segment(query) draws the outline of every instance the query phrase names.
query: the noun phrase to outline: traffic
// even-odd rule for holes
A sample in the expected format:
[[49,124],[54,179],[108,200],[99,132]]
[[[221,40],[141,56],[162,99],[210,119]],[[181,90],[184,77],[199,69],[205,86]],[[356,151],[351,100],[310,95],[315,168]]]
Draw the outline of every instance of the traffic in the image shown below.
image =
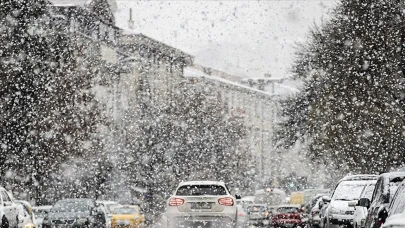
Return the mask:
[[256,190],[252,196],[245,196],[233,195],[231,189],[222,181],[193,181],[181,182],[171,196],[167,199],[165,211],[161,215],[159,221],[147,221],[153,219],[144,214],[142,203],[136,204],[124,204],[113,201],[80,198],[62,199],[51,205],[32,206],[29,202],[14,199],[11,193],[0,187],[0,211],[2,228],[14,227],[19,228],[54,228],[61,227],[65,228],[82,227],[125,228],[163,227],[167,228],[188,227],[239,228],[249,227],[296,227],[319,228],[345,227],[360,228],[396,228],[405,227],[405,172],[394,172],[377,175],[349,175],[338,181],[333,189],[308,189],[287,194],[283,189],[270,187]]

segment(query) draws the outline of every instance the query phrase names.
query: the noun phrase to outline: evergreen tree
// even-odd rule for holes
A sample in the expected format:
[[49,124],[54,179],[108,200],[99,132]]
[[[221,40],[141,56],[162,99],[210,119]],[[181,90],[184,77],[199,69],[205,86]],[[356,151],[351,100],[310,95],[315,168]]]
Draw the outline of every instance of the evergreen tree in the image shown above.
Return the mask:
[[383,172],[404,162],[404,139],[403,98],[400,94],[403,90],[403,77],[401,63],[402,34],[398,28],[402,28],[401,8],[399,1],[389,0],[380,1],[368,0],[356,0],[354,1],[343,1],[334,11],[331,21],[318,30],[313,30],[309,43],[302,48],[298,56],[296,71],[297,75],[307,80],[306,89],[299,96],[312,95],[307,98],[308,104],[298,107],[300,111],[288,114],[289,119],[300,119],[306,134],[311,141],[309,155],[314,159],[320,159],[345,171],[362,172]]

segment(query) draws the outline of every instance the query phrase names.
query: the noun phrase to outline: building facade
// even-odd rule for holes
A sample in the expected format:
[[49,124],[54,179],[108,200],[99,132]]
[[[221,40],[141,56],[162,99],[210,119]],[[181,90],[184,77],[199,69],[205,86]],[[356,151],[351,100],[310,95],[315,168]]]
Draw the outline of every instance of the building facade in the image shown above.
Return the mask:
[[256,176],[258,182],[264,184],[270,180],[272,175],[272,158],[274,154],[272,141],[273,133],[274,98],[273,94],[255,89],[241,84],[241,78],[208,68],[197,65],[194,65],[185,69],[184,75],[187,79],[190,86],[199,87],[216,97],[221,103],[226,113],[226,118],[235,118],[243,122],[247,130],[247,134],[242,143],[253,156],[259,172]]

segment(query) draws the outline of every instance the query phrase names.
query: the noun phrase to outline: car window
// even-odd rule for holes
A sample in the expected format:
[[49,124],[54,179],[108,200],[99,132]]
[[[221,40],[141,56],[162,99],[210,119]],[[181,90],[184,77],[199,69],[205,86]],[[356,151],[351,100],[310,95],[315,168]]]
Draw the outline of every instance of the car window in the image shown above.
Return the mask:
[[360,198],[360,195],[366,183],[367,182],[348,181],[344,181],[339,184],[335,190],[335,191],[332,198],[334,200],[356,200]]
[[10,202],[11,200],[9,196],[5,191],[1,191],[2,197],[4,202]]
[[281,207],[277,209],[277,212],[280,213],[297,213],[299,212],[298,208],[294,207]]
[[378,197],[381,193],[382,185],[382,179],[380,178],[377,182],[375,188],[373,192],[372,199],[372,200],[370,201],[375,202],[373,201],[377,199],[377,195]]
[[112,210],[112,214],[122,215],[129,214],[138,214],[138,210],[136,208],[132,207],[117,207],[119,208],[115,208]]
[[91,203],[87,201],[58,201],[51,210],[53,212],[82,212],[89,211],[91,207]]
[[226,191],[224,187],[219,185],[185,185],[180,187],[177,191],[176,195],[183,196],[191,196],[210,195],[227,195]]
[[401,186],[396,193],[390,206],[390,214],[397,214],[403,212],[405,208],[405,187],[403,186]]
[[247,209],[248,213],[257,212],[264,212],[266,211],[266,207],[264,206],[248,206]]
[[361,197],[359,198],[366,198],[371,199],[373,192],[374,192],[375,184],[370,184],[366,186],[365,186],[362,193],[361,192]]

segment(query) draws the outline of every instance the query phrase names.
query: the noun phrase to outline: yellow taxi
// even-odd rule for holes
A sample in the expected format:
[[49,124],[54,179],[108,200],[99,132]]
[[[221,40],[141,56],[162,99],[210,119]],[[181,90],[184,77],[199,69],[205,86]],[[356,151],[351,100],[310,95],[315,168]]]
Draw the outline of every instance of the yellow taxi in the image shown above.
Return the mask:
[[113,207],[111,210],[111,228],[144,228],[145,226],[145,218],[142,212],[141,211],[139,206],[133,205],[123,205],[121,206]]

